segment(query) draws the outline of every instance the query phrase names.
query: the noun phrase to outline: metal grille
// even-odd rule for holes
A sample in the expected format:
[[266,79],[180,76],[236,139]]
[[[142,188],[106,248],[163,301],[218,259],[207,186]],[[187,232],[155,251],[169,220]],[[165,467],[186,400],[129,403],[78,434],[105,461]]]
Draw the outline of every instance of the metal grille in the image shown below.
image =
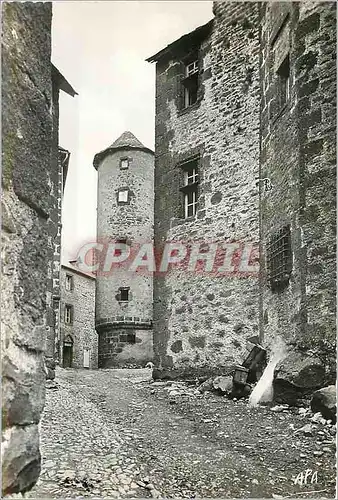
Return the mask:
[[274,234],[271,236],[267,245],[267,264],[268,278],[272,290],[279,290],[285,288],[289,281],[292,268],[291,236],[289,224],[280,229]]

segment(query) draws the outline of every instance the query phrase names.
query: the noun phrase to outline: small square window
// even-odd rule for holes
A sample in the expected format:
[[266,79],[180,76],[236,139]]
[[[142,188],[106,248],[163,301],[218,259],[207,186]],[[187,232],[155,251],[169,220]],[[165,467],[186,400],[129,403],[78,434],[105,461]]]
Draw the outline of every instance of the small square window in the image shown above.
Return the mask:
[[66,277],[66,290],[69,291],[73,290],[73,276],[67,274]]
[[120,288],[120,301],[123,302],[128,302],[129,300],[129,290],[131,289],[124,287],[126,288]]
[[65,315],[64,320],[66,324],[72,324],[73,322],[73,306],[71,305],[66,304],[65,307]]
[[121,158],[120,161],[120,169],[123,170],[128,169],[129,167],[129,158]]
[[126,190],[120,190],[118,193],[118,202],[121,203],[128,203],[129,199],[129,192],[126,188]]

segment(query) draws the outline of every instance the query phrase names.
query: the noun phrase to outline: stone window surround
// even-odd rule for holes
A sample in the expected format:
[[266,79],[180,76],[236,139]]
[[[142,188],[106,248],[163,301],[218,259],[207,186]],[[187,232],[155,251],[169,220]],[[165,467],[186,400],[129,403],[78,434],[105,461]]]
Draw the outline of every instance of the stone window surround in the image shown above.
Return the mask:
[[276,73],[277,81],[276,88],[277,86],[277,92],[280,112],[286,107],[290,99],[291,88],[290,73],[290,57],[289,52],[283,60],[278,68]]
[[[130,199],[131,199],[130,195],[130,191],[128,187],[118,188],[116,195],[117,193],[117,204],[120,205],[129,205],[130,203]],[[119,196],[121,192],[127,192],[127,201],[120,201]]]
[[[271,84],[274,88],[275,97],[274,112],[270,115],[270,119],[273,125],[284,113],[289,106],[291,99],[292,80],[291,77],[291,41],[290,18],[290,12],[285,12],[280,19],[278,23],[274,26],[270,36],[271,68],[271,74],[274,74],[274,80]],[[283,66],[287,58],[289,58],[288,96],[283,103],[281,94],[282,90],[282,81],[281,77],[283,72]]]
[[[132,161],[132,158],[125,156],[124,156],[120,158],[120,170],[125,170],[129,169],[130,165]],[[122,166],[125,161],[127,164],[127,166]]]

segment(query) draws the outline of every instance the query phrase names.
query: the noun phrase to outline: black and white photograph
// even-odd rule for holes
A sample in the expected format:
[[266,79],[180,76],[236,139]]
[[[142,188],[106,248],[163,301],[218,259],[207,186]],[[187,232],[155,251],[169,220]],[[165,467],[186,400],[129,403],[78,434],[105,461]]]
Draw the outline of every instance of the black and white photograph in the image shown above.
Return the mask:
[[1,1],[1,152],[1,271],[2,497],[6,499],[122,499],[274,499],[325,500],[337,497],[336,466],[337,333],[336,324],[336,205],[337,31],[336,2],[323,0],[280,1],[200,0],[58,0],[51,1]]

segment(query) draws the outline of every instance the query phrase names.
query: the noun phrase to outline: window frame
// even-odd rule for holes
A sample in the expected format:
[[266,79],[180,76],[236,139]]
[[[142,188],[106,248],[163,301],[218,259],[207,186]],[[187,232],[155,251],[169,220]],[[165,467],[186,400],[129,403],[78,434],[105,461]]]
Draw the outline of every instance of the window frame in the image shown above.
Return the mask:
[[[179,165],[179,167],[183,172],[183,185],[180,190],[183,194],[183,213],[184,219],[188,219],[192,218],[196,216],[198,206],[199,190],[199,156],[195,156],[187,160]],[[192,207],[192,213],[189,215],[190,207]]]
[[[195,216],[197,211],[197,192],[198,191],[194,190],[190,192],[189,192],[184,195],[184,201],[185,219],[187,219]],[[192,212],[193,213],[189,214],[189,210],[191,206],[192,208]],[[192,195],[192,200],[190,203],[189,196]]]
[[[120,160],[120,170],[128,170],[130,165],[130,161],[129,157],[121,157]],[[127,166],[122,166],[123,162],[127,162]]]
[[[119,188],[117,192],[117,203],[120,205],[125,205],[130,204],[130,192],[128,188]],[[121,193],[127,193],[127,199],[126,201],[122,200],[119,199]]]
[[[67,325],[71,325],[73,324],[74,316],[73,311],[74,309],[72,304],[65,304],[64,315],[64,323]],[[69,311],[69,321],[67,321],[67,314]]]
[[[182,109],[187,109],[189,108],[198,102],[198,95],[200,84],[200,76],[199,57],[197,52],[184,61],[183,60],[184,68],[184,76],[181,82],[183,88],[183,92]],[[192,71],[188,68],[192,66]]]
[[[66,280],[65,287],[66,291],[73,291],[74,287],[74,283],[73,285],[74,280],[73,275],[70,274],[66,274]],[[70,285],[68,288],[68,284],[70,283]]]

